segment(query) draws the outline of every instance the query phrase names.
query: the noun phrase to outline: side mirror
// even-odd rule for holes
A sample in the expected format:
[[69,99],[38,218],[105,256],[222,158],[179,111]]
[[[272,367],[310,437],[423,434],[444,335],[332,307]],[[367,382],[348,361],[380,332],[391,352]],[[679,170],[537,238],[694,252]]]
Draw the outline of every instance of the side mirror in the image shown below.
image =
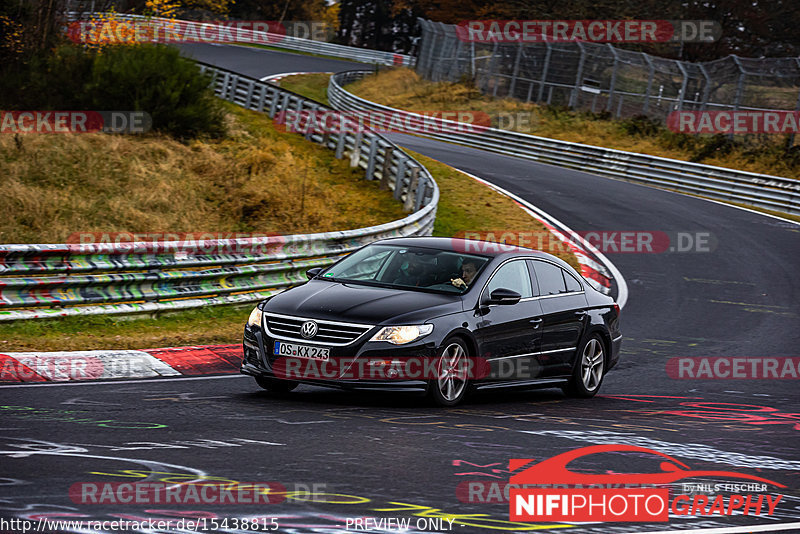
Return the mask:
[[310,269],[306,271],[306,275],[309,280],[310,280],[317,276],[324,268],[322,267],[316,267]]
[[488,304],[511,305],[518,303],[521,298],[520,294],[512,290],[504,288],[498,288],[491,292],[488,300]]

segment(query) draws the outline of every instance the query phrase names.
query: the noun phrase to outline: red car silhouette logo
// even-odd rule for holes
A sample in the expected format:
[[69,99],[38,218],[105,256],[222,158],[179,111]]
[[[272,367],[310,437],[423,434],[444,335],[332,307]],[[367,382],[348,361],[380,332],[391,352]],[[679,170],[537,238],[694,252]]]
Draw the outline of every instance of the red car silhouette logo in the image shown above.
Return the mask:
[[[608,444],[585,447],[561,454],[540,462],[510,477],[510,484],[521,485],[578,484],[584,485],[603,484],[666,484],[687,478],[702,477],[728,477],[766,483],[782,488],[787,486],[770,480],[756,476],[730,471],[715,471],[693,470],[687,465],[664,453],[639,446],[616,444]],[[588,474],[571,471],[566,467],[571,461],[593,454],[608,452],[636,452],[657,455],[667,460],[660,463],[661,473],[632,473]],[[536,460],[530,459],[512,459],[509,465],[509,470],[513,471]]]

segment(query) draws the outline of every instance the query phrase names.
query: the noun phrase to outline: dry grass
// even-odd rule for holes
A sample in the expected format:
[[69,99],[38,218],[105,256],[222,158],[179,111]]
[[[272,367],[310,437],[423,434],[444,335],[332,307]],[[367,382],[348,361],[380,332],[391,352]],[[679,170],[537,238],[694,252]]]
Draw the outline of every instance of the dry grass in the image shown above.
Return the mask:
[[[423,79],[410,69],[400,68],[388,70],[349,85],[347,89],[360,97],[389,106],[414,111],[453,111],[462,110],[486,112],[493,117],[493,125],[498,126],[496,119],[497,115],[521,113],[529,118],[529,124],[516,124],[509,129],[544,137],[688,161],[696,155],[691,149],[681,146],[667,130],[661,135],[644,136],[632,135],[624,130],[621,121],[606,119],[587,113],[550,108],[506,98],[493,98],[485,95],[469,84],[444,82],[434,83]],[[702,163],[752,172],[791,177],[798,177],[800,170],[782,155],[779,145],[783,137],[762,141],[771,151],[741,147],[716,152],[702,158]],[[503,125],[508,127],[509,120],[505,119]]]
[[74,232],[245,232],[304,233],[355,228],[382,223],[403,217],[401,206],[386,192],[378,190],[376,183],[364,181],[361,169],[351,169],[346,161],[336,160],[332,152],[295,135],[277,131],[267,116],[228,105],[229,137],[220,141],[194,141],[186,145],[165,136],[151,135],[142,137],[99,134],[52,135],[0,136],[0,212],[6,214],[0,221],[0,243],[63,243]]

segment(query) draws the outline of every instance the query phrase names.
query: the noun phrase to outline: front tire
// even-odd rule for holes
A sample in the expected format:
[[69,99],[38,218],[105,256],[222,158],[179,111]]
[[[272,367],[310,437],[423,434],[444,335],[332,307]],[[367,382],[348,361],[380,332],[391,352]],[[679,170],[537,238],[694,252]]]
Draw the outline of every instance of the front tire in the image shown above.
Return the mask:
[[257,384],[262,388],[270,392],[283,394],[288,393],[295,389],[298,385],[298,383],[294,381],[258,376],[260,377],[255,377]]
[[468,376],[469,365],[468,356],[468,350],[465,343],[459,339],[455,338],[445,342],[443,351],[438,358],[435,366],[437,377],[429,382],[428,393],[430,397],[437,405],[446,407],[458,405],[466,395],[469,383]]
[[563,389],[566,395],[582,398],[592,398],[599,390],[605,373],[605,354],[604,343],[598,335],[594,334],[585,341],[578,351],[578,361],[569,382]]

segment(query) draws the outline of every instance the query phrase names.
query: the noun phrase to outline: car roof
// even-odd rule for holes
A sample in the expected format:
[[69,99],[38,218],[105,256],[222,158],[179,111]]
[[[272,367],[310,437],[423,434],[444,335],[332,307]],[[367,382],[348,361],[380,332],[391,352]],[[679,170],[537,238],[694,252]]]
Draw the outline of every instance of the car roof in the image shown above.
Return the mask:
[[521,255],[530,256],[536,256],[549,259],[557,259],[560,264],[564,262],[556,257],[538,250],[501,243],[445,237],[429,237],[405,237],[384,239],[374,243],[402,246],[424,247],[426,248],[492,257],[517,256]]

